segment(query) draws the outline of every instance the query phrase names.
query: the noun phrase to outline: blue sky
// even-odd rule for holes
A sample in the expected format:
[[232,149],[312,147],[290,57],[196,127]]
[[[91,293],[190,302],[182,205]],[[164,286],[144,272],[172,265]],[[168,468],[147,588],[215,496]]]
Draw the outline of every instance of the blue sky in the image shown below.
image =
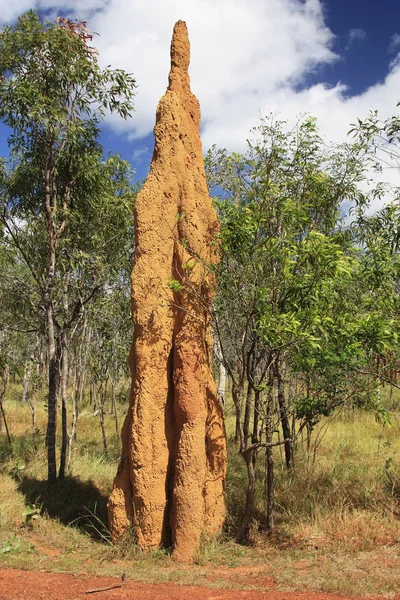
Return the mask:
[[[136,111],[129,123],[113,117],[105,124],[102,140],[106,152],[120,152],[136,170],[138,178],[146,176],[152,151],[152,130],[157,102],[166,87],[169,64],[169,45],[173,24],[179,17],[187,21],[192,46],[191,77],[193,90],[200,100],[202,111],[202,135],[204,150],[214,143],[235,150],[243,151],[250,129],[258,124],[260,116],[273,112],[285,119],[294,120],[299,114],[309,113],[317,117],[322,133],[328,141],[343,142],[351,122],[366,116],[369,109],[379,109],[382,118],[394,113],[400,96],[400,0],[383,0],[378,4],[369,0],[159,0],[69,0],[67,8],[62,0],[2,0],[2,19],[10,24],[25,9],[36,7],[53,18],[59,14],[88,21],[88,27],[100,34],[96,40],[101,62],[133,72],[138,81]],[[6,153],[4,129],[0,128],[0,153]]]
[[371,0],[330,0],[324,3],[326,23],[336,36],[334,43],[334,49],[341,58],[325,74],[326,80],[334,85],[339,80],[348,85],[348,95],[360,94],[368,87],[383,81],[387,74],[390,62],[400,49],[400,35],[397,41],[397,47],[393,36],[399,35],[400,27],[400,2],[396,0],[383,0],[379,5]]

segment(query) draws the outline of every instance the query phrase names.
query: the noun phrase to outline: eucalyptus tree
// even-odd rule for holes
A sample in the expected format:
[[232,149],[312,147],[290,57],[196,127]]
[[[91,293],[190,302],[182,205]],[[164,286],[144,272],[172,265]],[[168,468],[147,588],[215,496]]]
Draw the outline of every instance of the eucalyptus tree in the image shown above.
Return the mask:
[[[311,118],[301,120],[294,129],[288,130],[287,125],[271,118],[256,128],[246,154],[234,154],[214,148],[209,152],[206,162],[210,187],[219,191],[217,205],[221,221],[222,260],[219,273],[217,298],[215,305],[215,326],[225,366],[232,381],[232,393],[236,414],[236,428],[239,451],[246,464],[249,481],[245,514],[237,537],[248,540],[255,495],[257,455],[262,448],[266,449],[268,489],[267,518],[269,531],[273,526],[273,445],[284,443],[286,466],[293,468],[293,441],[311,417],[309,410],[301,409],[299,428],[295,430],[295,403],[290,404],[288,397],[288,379],[298,365],[298,356],[317,352],[330,333],[334,316],[340,309],[337,305],[339,292],[357,273],[357,264],[350,237],[341,227],[341,211],[344,203],[359,198],[358,183],[363,175],[363,162],[358,146],[326,147],[319,136],[315,120]],[[282,437],[274,442],[273,434],[277,426],[276,418],[282,430]]]
[[377,395],[379,399],[381,385],[388,384],[399,388],[398,376],[400,371],[400,356],[398,345],[400,330],[400,205],[399,199],[393,200],[378,211],[372,214],[359,213],[358,217],[354,224],[354,232],[358,237],[362,251],[362,273],[365,290],[364,298],[365,320],[363,331],[363,337],[369,348],[369,361],[365,363],[363,373],[376,383]]
[[374,378],[378,382],[396,385],[400,368],[400,356],[398,350],[398,338],[400,331],[400,187],[398,180],[400,165],[400,115],[396,113],[385,119],[381,119],[377,110],[372,110],[366,118],[352,126],[351,133],[368,158],[369,167],[372,172],[369,183],[370,194],[357,208],[353,226],[353,230],[362,251],[363,279],[368,289],[366,300],[369,324],[364,330],[370,346],[370,364],[365,366],[365,373]]
[[[126,248],[128,225],[132,194],[128,165],[117,156],[104,159],[102,148],[98,140],[100,123],[107,111],[115,112],[125,118],[132,112],[135,82],[132,76],[120,70],[100,69],[97,51],[91,44],[92,38],[84,23],[72,22],[59,18],[56,23],[43,23],[36,12],[30,11],[20,17],[16,25],[4,28],[0,36],[0,118],[12,131],[9,140],[11,159],[2,169],[2,220],[8,242],[14,245],[30,273],[30,279],[39,298],[46,338],[49,373],[47,442],[48,452],[48,482],[56,480],[56,409],[61,377],[67,374],[67,339],[80,317],[83,308],[104,289],[107,269],[117,274],[117,258]],[[63,447],[60,476],[65,473],[66,413],[63,397]]]

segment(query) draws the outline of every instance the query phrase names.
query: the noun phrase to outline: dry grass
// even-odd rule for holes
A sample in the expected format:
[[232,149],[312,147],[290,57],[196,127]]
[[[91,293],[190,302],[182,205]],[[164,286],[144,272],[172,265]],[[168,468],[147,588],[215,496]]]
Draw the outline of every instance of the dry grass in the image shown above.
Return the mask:
[[23,524],[24,520],[22,515],[25,510],[25,501],[23,495],[18,490],[17,482],[13,478],[6,474],[0,472],[0,488],[1,492],[0,501],[0,531],[13,531],[19,528]]
[[[4,435],[0,435],[0,549],[12,548],[0,553],[0,564],[25,568],[103,574],[120,576],[124,568],[133,579],[157,582],[174,581],[180,583],[224,587],[263,589],[267,576],[280,589],[306,589],[352,594],[383,594],[390,598],[400,587],[400,533],[399,520],[400,428],[395,418],[392,427],[377,424],[372,415],[354,413],[338,415],[324,431],[324,422],[313,432],[318,445],[314,461],[308,457],[302,445],[297,452],[295,473],[289,475],[284,468],[278,469],[276,487],[277,525],[275,535],[268,540],[255,523],[252,546],[246,547],[236,545],[231,536],[239,519],[246,488],[246,476],[241,459],[231,446],[227,493],[229,511],[226,536],[203,544],[196,564],[190,567],[175,565],[166,551],[142,554],[128,535],[122,546],[113,546],[108,543],[105,525],[105,505],[116,469],[120,448],[113,418],[107,414],[106,425],[109,442],[109,456],[104,456],[98,420],[87,407],[81,415],[71,471],[63,482],[59,482],[49,490],[46,485],[45,414],[43,406],[38,410],[37,431],[32,435],[29,409],[20,406],[17,388],[6,403],[9,425],[14,441],[13,455],[8,448]],[[261,526],[263,519],[263,483],[260,477],[258,493],[258,511]],[[27,506],[36,513],[33,518],[26,517]],[[279,465],[280,453],[277,449],[276,459]]]

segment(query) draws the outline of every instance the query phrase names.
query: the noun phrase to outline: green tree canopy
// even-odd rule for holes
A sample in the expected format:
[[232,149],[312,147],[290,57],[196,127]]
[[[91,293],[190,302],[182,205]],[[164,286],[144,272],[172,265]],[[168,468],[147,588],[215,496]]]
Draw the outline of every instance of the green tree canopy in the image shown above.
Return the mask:
[[[54,482],[56,475],[55,436],[56,428],[56,404],[61,380],[67,371],[68,341],[85,305],[103,292],[119,274],[119,261],[129,250],[130,213],[134,194],[129,166],[117,156],[103,157],[103,150],[98,140],[100,124],[107,111],[115,112],[125,118],[131,114],[136,84],[132,76],[120,70],[100,69],[97,51],[91,44],[92,37],[85,24],[58,18],[56,23],[43,23],[36,12],[30,11],[20,17],[16,25],[4,28],[0,36],[0,119],[13,130],[9,138],[11,156],[9,164],[3,163],[1,213],[6,243],[14,246],[29,271],[29,285],[33,287],[38,298],[38,328],[46,333],[49,370],[48,410],[48,480]],[[66,410],[63,398],[63,459],[66,440]],[[63,476],[63,460],[59,474]]]

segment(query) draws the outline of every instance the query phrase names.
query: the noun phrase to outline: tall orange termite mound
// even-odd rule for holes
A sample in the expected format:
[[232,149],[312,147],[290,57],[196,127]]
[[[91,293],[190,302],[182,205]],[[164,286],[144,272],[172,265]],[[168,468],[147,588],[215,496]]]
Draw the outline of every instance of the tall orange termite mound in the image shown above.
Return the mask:
[[190,49],[186,24],[180,21],[175,24],[171,46],[171,66],[168,89],[158,104],[155,129],[155,145],[149,176],[135,203],[135,252],[132,279],[132,310],[134,333],[130,359],[132,382],[129,410],[122,431],[122,456],[108,505],[110,529],[115,540],[132,524],[141,548],[155,548],[161,545],[173,547],[173,556],[179,560],[191,560],[203,535],[207,536],[219,532],[225,515],[224,488],[226,469],[226,441],[223,416],[211,370],[212,342],[210,324],[210,311],[215,291],[215,267],[218,262],[216,238],[219,225],[206,184],[200,135],[200,110],[198,101],[191,92],[188,72]]

